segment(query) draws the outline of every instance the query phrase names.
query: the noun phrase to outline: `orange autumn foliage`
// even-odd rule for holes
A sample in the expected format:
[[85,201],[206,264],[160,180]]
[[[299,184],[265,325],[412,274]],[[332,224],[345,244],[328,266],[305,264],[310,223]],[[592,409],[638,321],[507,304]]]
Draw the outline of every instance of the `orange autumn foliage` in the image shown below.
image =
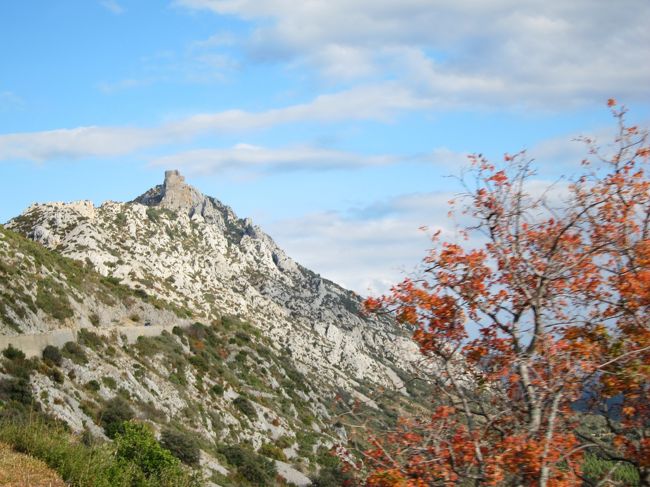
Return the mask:
[[[607,102],[619,126],[614,143],[604,150],[585,138],[590,154],[583,162],[584,173],[565,184],[544,192],[533,192],[533,171],[525,153],[506,156],[503,167],[496,167],[481,156],[471,156],[473,186],[467,186],[462,212],[473,221],[462,233],[477,247],[441,241],[440,232],[433,237],[434,247],[423,261],[422,276],[397,284],[389,295],[366,300],[367,310],[394,313],[398,320],[414,330],[413,336],[424,356],[430,359],[431,381],[436,390],[430,417],[403,418],[395,430],[373,440],[373,447],[366,451],[367,486],[504,485],[575,486],[585,481],[581,469],[586,451],[634,467],[644,485],[650,485],[650,181],[647,170],[649,154],[647,131],[625,125],[625,111],[611,99]],[[578,427],[585,414],[601,417],[606,432],[597,435]]]

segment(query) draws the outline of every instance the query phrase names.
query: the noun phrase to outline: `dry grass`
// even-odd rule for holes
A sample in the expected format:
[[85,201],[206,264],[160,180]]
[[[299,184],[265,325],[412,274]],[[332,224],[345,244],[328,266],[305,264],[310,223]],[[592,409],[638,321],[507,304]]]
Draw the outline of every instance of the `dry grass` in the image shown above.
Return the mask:
[[48,467],[45,463],[30,456],[15,452],[6,444],[0,442],[0,485],[4,487],[65,487],[66,485],[57,473]]

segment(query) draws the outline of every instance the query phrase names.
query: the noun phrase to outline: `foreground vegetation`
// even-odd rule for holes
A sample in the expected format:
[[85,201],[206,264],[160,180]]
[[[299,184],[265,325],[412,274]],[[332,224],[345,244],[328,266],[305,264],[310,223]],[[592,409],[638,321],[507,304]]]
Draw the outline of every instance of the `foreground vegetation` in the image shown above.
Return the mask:
[[110,487],[114,486],[133,487],[165,486],[172,487],[187,487],[200,485],[194,475],[182,467],[179,460],[172,456],[170,452],[162,448],[146,425],[139,423],[127,423],[124,433],[117,436],[115,442],[107,442],[99,444],[84,443],[83,439],[71,433],[67,428],[48,419],[37,413],[32,413],[22,417],[3,418],[0,422],[0,441],[9,445],[16,451],[28,454],[42,461],[58,473],[65,482],[72,486],[87,487]]
[[650,485],[650,224],[649,132],[625,124],[625,110],[608,100],[618,126],[617,138],[605,148],[586,138],[588,154],[581,173],[571,178],[565,186],[539,189],[532,163],[524,153],[506,157],[501,167],[478,155],[473,158],[473,165],[463,182],[466,189],[460,210],[470,221],[461,234],[477,248],[440,240],[440,232],[434,236],[434,247],[424,259],[422,275],[395,286],[390,295],[366,302],[370,309],[392,312],[411,328],[424,356],[439,367],[440,374],[430,376],[438,389],[429,415],[405,418],[391,433],[377,438],[368,452],[368,486],[433,485],[535,485],[539,486],[610,485]]

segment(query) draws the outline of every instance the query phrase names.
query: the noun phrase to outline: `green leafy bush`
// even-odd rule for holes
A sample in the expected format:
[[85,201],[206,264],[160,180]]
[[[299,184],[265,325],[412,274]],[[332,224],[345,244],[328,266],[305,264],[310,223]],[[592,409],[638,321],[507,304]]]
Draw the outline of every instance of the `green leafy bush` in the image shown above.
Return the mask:
[[135,415],[133,410],[126,400],[119,396],[116,396],[107,402],[101,412],[100,417],[100,422],[103,427],[106,434],[109,438],[115,438],[116,435],[124,432],[124,426],[125,422],[133,419]]
[[609,472],[613,470],[612,479],[619,482],[614,485],[636,486],[640,485],[640,481],[638,473],[631,465],[621,462],[616,462],[604,459],[596,455],[588,453],[585,457],[582,467],[584,477],[590,481],[595,485]]
[[72,360],[75,364],[83,365],[88,363],[88,358],[85,352],[81,346],[75,342],[70,341],[65,343],[62,349],[62,355]]
[[190,434],[185,432],[167,428],[162,431],[161,438],[161,445],[172,453],[173,455],[184,463],[191,466],[198,466],[200,459],[200,450],[197,442]]
[[143,480],[156,480],[182,478],[183,474],[180,465],[180,461],[158,443],[155,438],[153,432],[147,424],[130,421],[123,423],[123,431],[115,436],[115,453],[119,464],[136,466],[141,475],[135,475]]
[[62,364],[62,360],[63,358],[59,349],[52,345],[47,345],[42,352],[42,357],[44,361],[52,365],[59,366]]
[[5,349],[4,349],[2,353],[4,357],[10,360],[24,360],[25,358],[25,354],[20,350],[16,348],[11,344],[9,344],[9,346]]
[[79,344],[90,348],[94,350],[99,350],[104,347],[104,343],[103,338],[91,331],[83,328],[79,330],[77,338]]
[[251,401],[244,397],[240,396],[233,400],[233,404],[245,415],[252,420],[256,420],[258,417],[257,412]]
[[47,375],[50,379],[56,383],[61,384],[63,384],[65,380],[65,376],[64,375],[59,369],[55,368],[49,368],[47,371]]
[[259,454],[269,458],[286,462],[287,458],[282,449],[275,445],[270,443],[264,443],[258,451]]
[[22,378],[5,378],[0,380],[0,401],[14,401],[21,404],[28,405],[32,404],[34,400],[31,387],[28,379]]
[[50,277],[38,281],[37,285],[36,302],[37,307],[54,318],[61,321],[73,317],[73,311],[67,296],[65,288],[60,284]]
[[237,473],[246,480],[256,486],[263,487],[268,485],[272,485],[277,474],[277,470],[273,461],[259,455],[252,451],[239,446],[228,446],[220,449],[220,451],[226,458],[229,463],[237,468]]

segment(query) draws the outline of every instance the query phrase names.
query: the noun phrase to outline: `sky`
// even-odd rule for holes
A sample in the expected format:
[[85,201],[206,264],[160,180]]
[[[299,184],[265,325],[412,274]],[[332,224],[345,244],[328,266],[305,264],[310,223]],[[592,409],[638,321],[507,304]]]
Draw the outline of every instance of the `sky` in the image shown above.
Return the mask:
[[25,0],[0,3],[0,223],[18,215],[33,202],[91,200],[98,205],[107,200],[129,201],[162,181],[165,169],[179,169],[191,185],[231,206],[240,217],[250,217],[296,260],[328,278],[365,295],[383,292],[415,269],[431,242],[421,227],[453,233],[454,224],[447,219],[448,201],[461,190],[456,177],[468,166],[467,154],[482,153],[496,161],[525,148],[537,164],[539,183],[574,174],[586,151],[574,139],[581,135],[606,137],[614,124],[605,102],[612,97],[628,106],[630,123],[648,124],[650,117],[650,3],[646,0],[206,0],[65,0],[54,2]]

